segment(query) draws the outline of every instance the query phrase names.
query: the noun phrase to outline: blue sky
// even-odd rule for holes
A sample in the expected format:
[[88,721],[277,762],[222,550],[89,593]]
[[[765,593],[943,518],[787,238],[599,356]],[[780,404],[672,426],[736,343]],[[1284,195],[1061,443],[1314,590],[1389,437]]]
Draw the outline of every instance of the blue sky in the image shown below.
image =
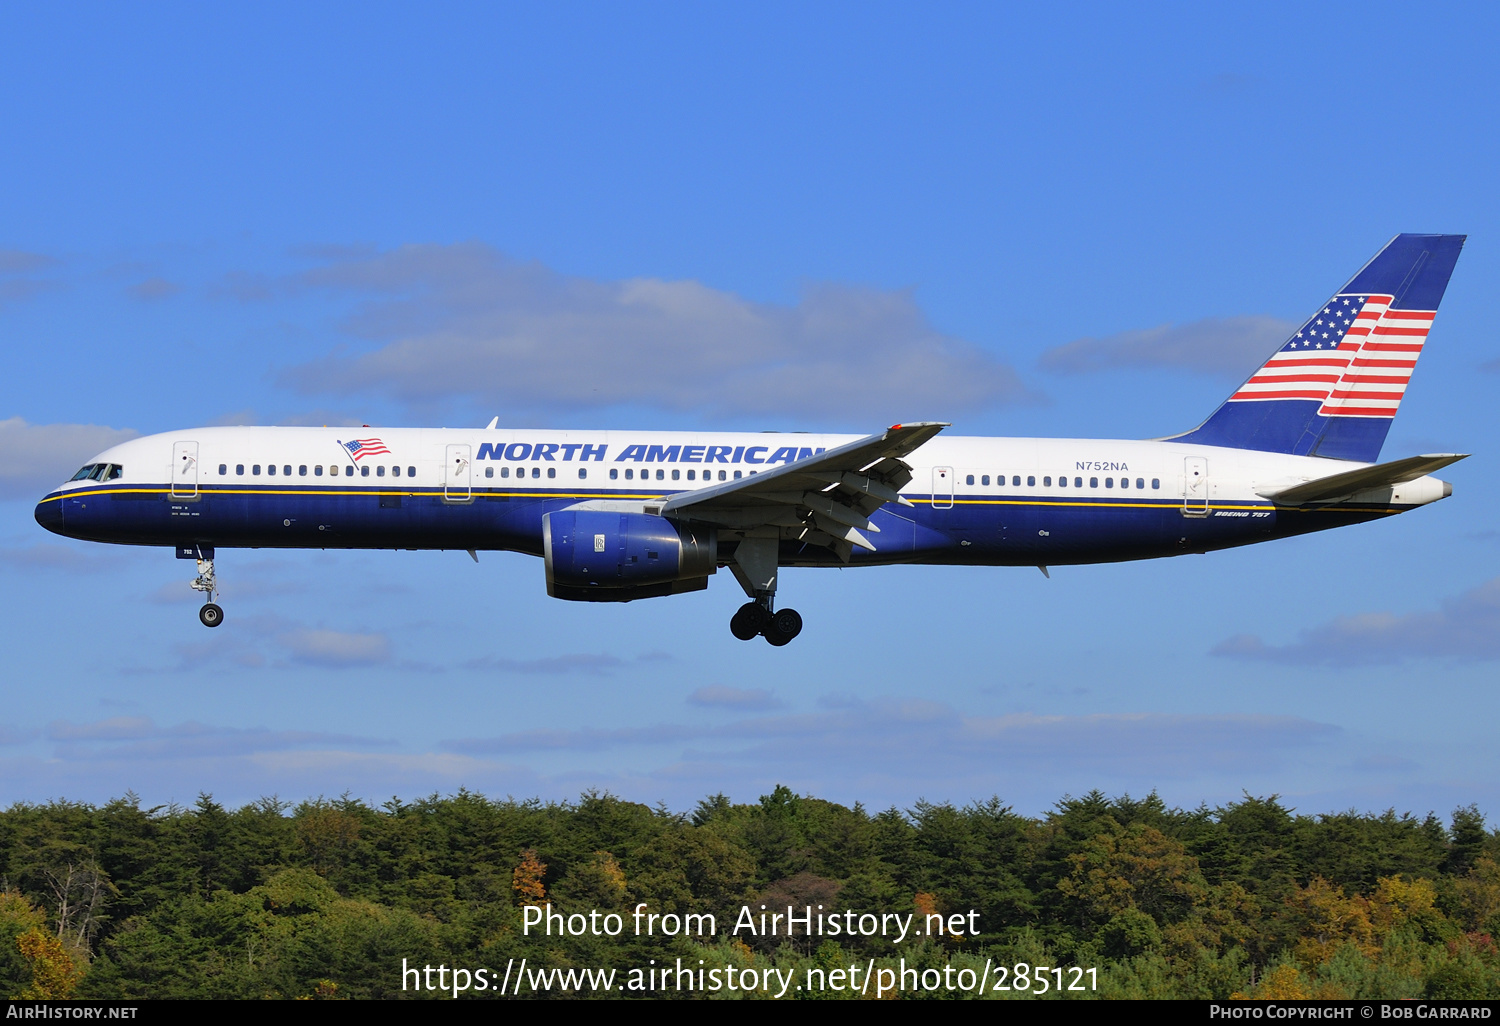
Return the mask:
[[[775,784],[873,807],[1000,797],[1027,814],[1094,787],[1193,805],[1275,792],[1302,810],[1496,808],[1500,565],[1495,452],[1497,79],[1488,6],[1074,6],[647,6],[9,7],[0,22],[0,539],[1,801],[104,800],[132,788],[149,802],[351,793],[374,800],[457,789],[565,799],[592,787],[683,810],[709,792],[749,801]],[[896,420],[951,419],[956,433],[1147,438],[1193,427],[1308,313],[1398,231],[1471,235],[1384,455],[1460,450],[1452,499],[1390,521],[1209,556],[1059,570],[915,568],[786,572],[781,593],[809,625],[790,649],[734,642],[725,623],[742,598],[726,574],[704,593],[613,608],[547,600],[538,561],[510,554],[221,552],[226,624],[210,634],[196,622],[187,566],[162,552],[65,543],[33,524],[32,503],[97,449],[123,436],[215,423],[539,426],[871,430]],[[487,338],[524,329],[546,344],[510,366],[485,359]]]

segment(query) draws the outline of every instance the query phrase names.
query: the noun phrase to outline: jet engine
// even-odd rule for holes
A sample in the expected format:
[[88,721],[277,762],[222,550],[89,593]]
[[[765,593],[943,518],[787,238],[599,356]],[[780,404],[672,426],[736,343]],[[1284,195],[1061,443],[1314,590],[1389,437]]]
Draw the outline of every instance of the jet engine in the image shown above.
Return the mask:
[[711,528],[680,524],[657,515],[595,510],[564,510],[547,513],[543,519],[543,538],[548,596],[575,601],[625,601],[702,590],[717,567],[717,533]]

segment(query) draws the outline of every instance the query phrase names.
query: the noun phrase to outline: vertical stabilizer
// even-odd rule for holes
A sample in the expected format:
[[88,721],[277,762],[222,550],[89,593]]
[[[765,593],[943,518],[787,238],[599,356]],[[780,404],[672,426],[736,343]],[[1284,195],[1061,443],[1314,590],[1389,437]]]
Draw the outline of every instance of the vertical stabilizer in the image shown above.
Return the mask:
[[1319,310],[1200,427],[1176,438],[1201,444],[1375,462],[1400,403],[1466,237],[1461,235],[1402,234],[1395,237]]

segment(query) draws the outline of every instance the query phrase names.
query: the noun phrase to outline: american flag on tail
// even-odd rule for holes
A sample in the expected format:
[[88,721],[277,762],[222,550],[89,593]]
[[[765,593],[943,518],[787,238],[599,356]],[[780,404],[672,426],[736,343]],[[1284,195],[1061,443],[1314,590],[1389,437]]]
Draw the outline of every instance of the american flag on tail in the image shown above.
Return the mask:
[[1299,399],[1320,401],[1320,417],[1394,417],[1436,312],[1390,309],[1390,295],[1340,294],[1330,300],[1230,398],[1231,402]]

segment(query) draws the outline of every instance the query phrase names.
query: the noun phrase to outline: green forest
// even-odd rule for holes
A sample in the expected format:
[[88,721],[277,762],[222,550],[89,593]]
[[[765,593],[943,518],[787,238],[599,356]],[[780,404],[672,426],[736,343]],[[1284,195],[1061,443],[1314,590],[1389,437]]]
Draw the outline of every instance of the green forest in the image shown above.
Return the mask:
[[[1474,806],[1447,817],[1359,813],[1304,814],[1272,796],[1189,810],[1169,808],[1157,797],[1067,796],[1043,817],[1020,816],[997,800],[960,807],[936,803],[872,813],[778,788],[749,805],[713,795],[688,815],[589,792],[575,802],[493,800],[471,792],[374,806],[347,797],[290,805],[270,798],[233,810],[204,795],[191,807],[144,808],[133,794],[101,806],[64,802],[17,804],[0,814],[0,980],[11,998],[453,998],[419,986],[402,965],[491,970],[493,989],[462,991],[462,998],[492,998],[506,966],[630,970],[678,965],[837,979],[846,966],[945,970],[983,986],[902,986],[885,998],[1500,998],[1500,838]],[[913,915],[915,921],[972,923],[978,929],[908,937],[731,934],[741,908]],[[525,925],[528,905],[565,914],[616,913],[628,927],[618,936],[549,936]],[[716,915],[714,936],[637,936],[627,925],[640,904],[660,916]],[[996,966],[1011,979],[1079,980],[1054,968],[1097,969],[1083,989],[999,988]],[[615,985],[602,994],[562,974],[575,985],[514,989],[522,997],[643,996]],[[769,997],[765,989],[684,990],[680,983],[645,997]],[[798,998],[875,997],[854,987],[793,990]]]

